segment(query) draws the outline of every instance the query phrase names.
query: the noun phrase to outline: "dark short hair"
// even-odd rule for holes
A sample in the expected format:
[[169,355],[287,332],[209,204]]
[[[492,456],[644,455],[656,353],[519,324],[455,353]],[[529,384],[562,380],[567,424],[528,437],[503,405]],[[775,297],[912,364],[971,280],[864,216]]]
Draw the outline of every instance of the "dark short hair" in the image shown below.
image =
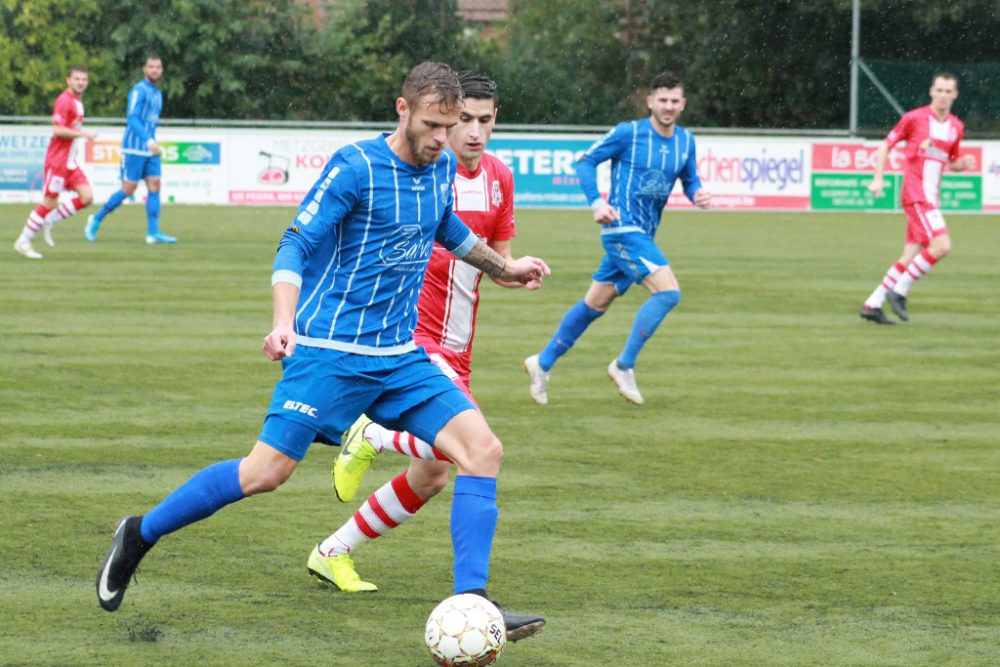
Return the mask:
[[671,89],[684,87],[683,81],[681,80],[679,76],[672,72],[666,71],[655,76],[650,83],[650,90],[652,91],[661,88]]
[[448,64],[426,61],[412,68],[408,74],[403,84],[401,93],[403,98],[411,105],[416,103],[421,96],[428,95],[434,95],[441,106],[445,108],[452,108],[460,105],[463,98],[461,85],[458,76]]
[[88,75],[88,68],[83,65],[73,65],[69,68],[67,76],[71,76],[75,72],[83,73]]
[[152,60],[157,60],[162,62],[162,58],[158,53],[154,52],[148,52],[145,57],[143,61],[144,66],[147,63]]
[[958,77],[953,73],[945,71],[941,71],[934,74],[931,84],[933,86],[937,79],[944,79],[953,81],[957,89],[958,85]]
[[497,84],[485,74],[471,70],[467,70],[459,73],[459,80],[464,98],[481,99],[492,99],[495,108],[499,106],[499,96],[497,90]]

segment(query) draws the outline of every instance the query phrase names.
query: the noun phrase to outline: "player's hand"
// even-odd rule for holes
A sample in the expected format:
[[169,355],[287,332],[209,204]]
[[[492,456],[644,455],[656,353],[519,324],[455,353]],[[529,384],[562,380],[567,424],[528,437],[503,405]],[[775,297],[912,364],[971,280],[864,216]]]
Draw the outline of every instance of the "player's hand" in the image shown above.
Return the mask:
[[884,191],[884,182],[882,177],[883,176],[879,175],[874,177],[868,186],[869,191],[876,197],[881,197]]
[[543,260],[528,256],[513,260],[507,261],[505,271],[501,279],[517,282],[531,289],[536,289],[540,286],[544,276],[550,275],[551,271]]
[[618,213],[610,204],[606,203],[594,211],[594,221],[600,224],[609,224],[620,219],[620,215]]
[[291,324],[279,324],[264,338],[262,350],[266,357],[272,361],[279,361],[285,358],[293,355],[296,345],[297,336]]
[[955,162],[953,162],[950,166],[953,171],[962,171],[974,169],[976,165],[974,156],[970,154],[960,156]]
[[705,209],[710,208],[711,202],[711,194],[700,188],[694,195],[693,202],[698,208]]
[[160,146],[157,142],[153,141],[147,145],[151,153],[155,156],[161,155],[162,150]]
[[84,138],[89,141],[95,141],[98,135],[96,131],[89,130],[85,130],[83,133]]

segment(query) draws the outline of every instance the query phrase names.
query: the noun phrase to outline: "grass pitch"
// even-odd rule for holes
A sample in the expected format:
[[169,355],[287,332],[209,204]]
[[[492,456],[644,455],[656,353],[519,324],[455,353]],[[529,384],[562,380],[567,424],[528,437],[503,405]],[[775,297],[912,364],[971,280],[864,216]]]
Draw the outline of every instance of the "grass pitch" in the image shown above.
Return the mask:
[[[582,296],[601,251],[588,213],[520,211],[515,251],[545,257],[555,273],[538,294],[484,285],[472,389],[507,450],[500,488],[501,521],[494,547],[490,590],[511,609],[544,612],[550,622],[542,636],[508,647],[501,664],[533,666],[996,665],[1000,659],[1000,448],[999,219],[948,216],[956,251],[910,292],[911,323],[882,328],[859,320],[856,310],[901,248],[902,215],[667,213],[659,238],[681,282],[684,299],[640,356],[637,377],[648,404],[634,407],[619,398],[603,370],[620,348],[644,291],[630,293],[597,322],[554,370],[547,408],[531,403],[520,362],[543,345],[567,308]],[[381,587],[376,595],[348,595],[321,587],[305,576],[308,551],[355,510],[336,501],[328,482],[334,450],[316,445],[281,491],[247,500],[162,541],[144,562],[119,613],[100,611],[94,593],[95,570],[121,515],[145,511],[202,466],[248,452],[280,370],[258,352],[270,324],[269,277],[274,248],[292,209],[166,207],[163,228],[182,239],[176,247],[145,247],[141,207],[127,207],[107,220],[95,245],[82,240],[82,215],[56,229],[57,246],[35,263],[9,250],[29,207],[2,206],[0,314],[7,340],[0,358],[0,665],[428,665],[421,634],[427,613],[450,591],[449,489],[407,525],[355,554],[360,572]],[[402,468],[404,459],[388,454],[377,462],[358,499]]]

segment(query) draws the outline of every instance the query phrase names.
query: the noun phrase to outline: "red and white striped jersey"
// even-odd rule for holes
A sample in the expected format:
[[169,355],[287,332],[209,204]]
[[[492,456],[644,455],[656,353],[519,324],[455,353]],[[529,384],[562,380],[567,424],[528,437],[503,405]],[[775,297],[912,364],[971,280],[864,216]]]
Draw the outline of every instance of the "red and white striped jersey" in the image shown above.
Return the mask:
[[[75,96],[71,90],[67,89],[57,98],[54,107],[52,119],[53,125],[79,130],[84,122],[84,106],[82,101]],[[50,141],[45,158],[45,166],[47,171],[51,168],[72,170],[78,167],[76,160],[77,151],[74,139],[53,136]]]
[[907,112],[885,139],[891,147],[903,140],[907,143],[904,150],[905,160],[901,202],[905,206],[917,203],[927,203],[935,207],[939,206],[939,193],[942,176],[947,164],[959,158],[960,142],[964,135],[964,124],[951,113],[943,122],[938,120],[931,106],[927,105]]
[[[429,263],[418,304],[418,321],[414,337],[418,343],[424,340],[446,349],[464,355],[466,370],[470,361],[479,297],[478,287],[482,276],[481,271],[457,259],[442,246],[435,244]],[[513,205],[513,177],[509,168],[497,158],[489,154],[483,154],[477,170],[471,173],[460,165],[453,184],[454,196],[454,212],[485,242],[508,240],[515,236]]]

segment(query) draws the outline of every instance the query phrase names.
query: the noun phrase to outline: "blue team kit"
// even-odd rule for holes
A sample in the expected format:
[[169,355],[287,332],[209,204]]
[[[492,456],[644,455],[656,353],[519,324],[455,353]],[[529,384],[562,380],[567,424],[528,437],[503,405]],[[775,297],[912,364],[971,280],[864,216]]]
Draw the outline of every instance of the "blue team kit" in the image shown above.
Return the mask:
[[693,135],[682,126],[675,126],[671,137],[665,137],[655,131],[649,118],[620,123],[590,148],[577,164],[577,173],[588,202],[603,201],[597,186],[597,166],[608,159],[613,160],[608,202],[618,211],[620,219],[602,227],[602,241],[606,254],[593,277],[595,281],[613,284],[620,295],[632,284],[639,283],[658,268],[668,265],[668,261],[653,241],[665,206],[678,178],[682,181],[684,193],[691,199],[702,186],[696,171],[696,149]]
[[[459,256],[466,254],[479,240],[452,212],[452,182],[457,168],[454,155],[447,150],[437,162],[413,167],[395,156],[383,136],[341,148],[330,160],[282,238],[275,259],[273,281],[299,285],[300,293],[294,322],[298,345],[295,355],[285,360],[282,380],[277,384],[260,439],[295,459],[303,456],[317,430],[335,441],[363,411],[383,424],[407,430],[431,443],[439,430],[456,414],[475,407],[412,341],[417,317],[416,303],[435,240]],[[294,422],[305,429],[291,428],[281,422]]]

